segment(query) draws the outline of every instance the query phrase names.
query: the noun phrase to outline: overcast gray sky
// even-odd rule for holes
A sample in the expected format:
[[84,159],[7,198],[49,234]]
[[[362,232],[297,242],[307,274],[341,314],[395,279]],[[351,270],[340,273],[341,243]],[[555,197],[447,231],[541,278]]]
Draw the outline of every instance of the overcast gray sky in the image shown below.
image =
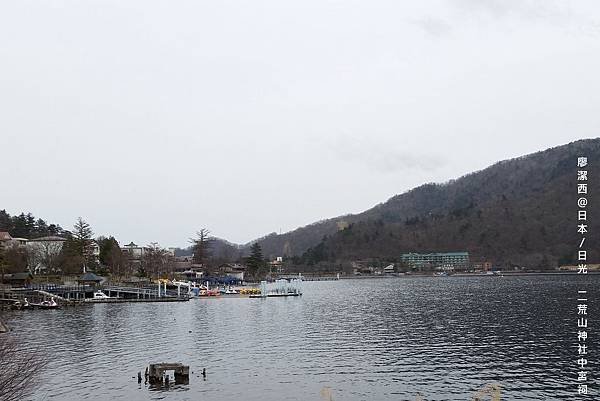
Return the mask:
[[444,181],[487,166],[495,162],[583,138],[598,136],[600,121],[600,3],[596,1],[459,0],[451,1],[328,1],[324,0],[182,1],[42,1],[8,0],[0,2],[0,157],[2,168],[0,206],[13,215],[25,210],[70,229],[78,215],[90,221],[96,234],[114,234],[121,243],[158,241],[165,246],[187,246],[187,239],[200,227],[208,227],[214,235],[241,243],[274,231],[286,231],[325,218],[363,210],[422,183]]

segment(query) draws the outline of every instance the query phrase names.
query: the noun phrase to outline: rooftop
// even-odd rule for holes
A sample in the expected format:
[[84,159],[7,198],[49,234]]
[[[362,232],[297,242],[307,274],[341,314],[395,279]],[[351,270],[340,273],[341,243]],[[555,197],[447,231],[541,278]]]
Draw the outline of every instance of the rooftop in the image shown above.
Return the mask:
[[7,241],[12,239],[12,238],[9,233],[4,231],[0,231],[0,241]]
[[47,237],[42,237],[31,239],[30,238],[29,242],[45,242],[62,241],[66,241],[66,238],[57,236],[45,236]]
[[102,278],[91,272],[88,272],[84,274],[77,280],[80,281],[84,281],[91,282],[89,281],[98,282],[102,281]]
[[26,280],[33,277],[30,272],[24,272],[20,273],[6,274],[4,276],[5,279],[10,280]]

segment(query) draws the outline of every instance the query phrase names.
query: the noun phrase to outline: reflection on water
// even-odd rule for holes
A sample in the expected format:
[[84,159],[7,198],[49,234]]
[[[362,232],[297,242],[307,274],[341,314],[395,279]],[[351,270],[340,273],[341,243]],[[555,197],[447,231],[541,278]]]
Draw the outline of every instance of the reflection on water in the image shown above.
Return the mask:
[[[576,390],[575,338],[577,289],[582,287],[577,276],[559,277],[540,276],[536,277],[424,278],[407,278],[304,283],[304,296],[295,298],[243,299],[236,298],[198,299],[183,303],[100,304],[49,311],[19,311],[7,316],[16,336],[51,356],[51,361],[42,378],[43,382],[34,395],[35,400],[200,400],[323,400],[323,388],[334,400],[415,400],[420,393],[425,400],[470,400],[475,392],[486,384],[498,383],[502,390],[502,400],[535,400],[572,399]],[[181,362],[190,366],[190,383],[151,388],[137,381],[137,373],[153,362]],[[600,276],[585,277],[591,299],[596,299]],[[596,355],[597,336],[588,340],[592,355]],[[202,368],[206,368],[206,378],[202,377]]]

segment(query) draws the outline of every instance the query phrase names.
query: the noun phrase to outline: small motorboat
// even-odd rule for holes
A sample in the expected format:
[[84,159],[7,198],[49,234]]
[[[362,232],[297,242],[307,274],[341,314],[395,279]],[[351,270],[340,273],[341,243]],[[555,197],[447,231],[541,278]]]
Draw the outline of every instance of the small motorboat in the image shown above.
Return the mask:
[[228,288],[225,292],[225,294],[239,294],[239,292],[233,288],[232,287]]
[[117,299],[117,297],[111,297],[107,295],[102,291],[100,290],[96,290],[93,295],[93,299],[97,300],[112,299]]
[[199,295],[197,296],[203,297],[218,296],[222,295],[219,288],[213,289],[203,286],[200,286]]

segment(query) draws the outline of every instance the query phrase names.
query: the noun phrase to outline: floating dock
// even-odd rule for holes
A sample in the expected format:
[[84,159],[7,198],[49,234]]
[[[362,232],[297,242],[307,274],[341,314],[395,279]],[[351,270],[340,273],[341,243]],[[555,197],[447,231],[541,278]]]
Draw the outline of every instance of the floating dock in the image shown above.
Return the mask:
[[264,296],[260,294],[250,295],[249,298],[256,298],[275,297],[293,297],[300,296],[303,294],[299,293],[274,293],[270,294],[267,294]]
[[177,297],[165,297],[161,298],[116,298],[98,299],[88,298],[83,301],[85,303],[120,303],[143,302],[185,302],[189,300],[189,298]]
[[302,295],[302,288],[301,290],[302,283],[302,279],[294,279],[289,281],[284,279],[279,279],[272,283],[268,283],[265,281],[261,281],[260,285],[261,289],[261,293],[254,295],[250,295],[250,298],[284,297],[293,297]]

